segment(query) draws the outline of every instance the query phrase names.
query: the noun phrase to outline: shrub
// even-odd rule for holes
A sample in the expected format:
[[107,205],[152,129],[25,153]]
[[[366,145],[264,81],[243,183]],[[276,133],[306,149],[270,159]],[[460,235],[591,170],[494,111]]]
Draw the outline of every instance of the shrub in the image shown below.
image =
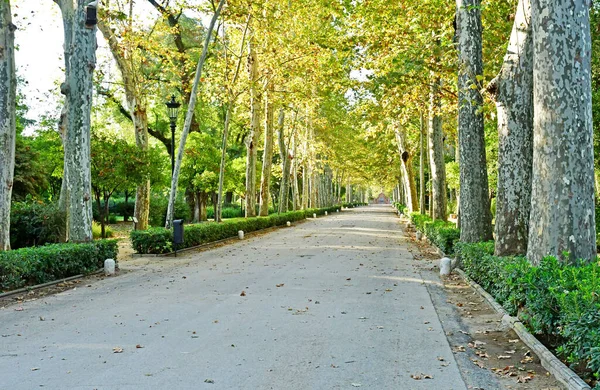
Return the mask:
[[[164,194],[152,193],[150,201],[150,206],[149,221],[150,225],[156,227],[165,226],[167,208],[168,206],[169,196]],[[191,211],[189,206],[183,196],[177,196],[175,204],[175,208],[174,219],[182,219],[188,222],[191,218]]]
[[32,201],[27,202],[13,202],[11,209],[11,229],[10,233],[11,243],[11,248],[15,249],[32,246],[41,245],[48,243],[57,243],[64,234],[66,223],[66,214],[60,211],[57,204],[52,203],[48,204],[42,202]]
[[573,265],[561,262],[553,257],[544,258],[538,267],[533,267],[524,257],[493,257],[493,242],[472,244],[460,243],[456,246],[457,255],[461,258],[463,270],[487,291],[513,315],[518,315],[519,319],[535,334],[541,337],[550,347],[555,349],[558,356],[586,377],[593,377],[597,379],[600,375],[600,300],[597,295],[600,290],[600,266],[597,262]]
[[[305,219],[307,216],[311,218],[313,214],[324,215],[325,211],[334,212],[340,207],[331,207],[320,209],[310,209],[279,214],[274,214],[267,217],[243,218],[228,219],[220,223],[213,222],[209,222],[198,224],[186,225],[184,229],[184,243],[181,248],[186,248],[237,236],[237,231],[251,232],[271,227],[285,225],[287,221],[292,222]],[[164,228],[152,228],[144,231],[131,231],[130,236],[133,247],[137,253],[146,254],[162,254],[171,252],[173,249],[172,242],[173,238],[172,231]]]
[[420,231],[436,246],[444,253],[448,255],[454,254],[454,248],[455,244],[460,238],[460,230],[456,228],[453,223],[439,220],[434,221],[427,215],[419,213],[411,213],[410,218],[416,229]]
[[57,244],[0,252],[0,289],[5,290],[19,288],[28,285],[34,285],[81,274],[86,274],[97,270],[103,266],[105,259],[110,258],[117,259],[118,249],[117,240],[102,240],[91,243],[77,244]]

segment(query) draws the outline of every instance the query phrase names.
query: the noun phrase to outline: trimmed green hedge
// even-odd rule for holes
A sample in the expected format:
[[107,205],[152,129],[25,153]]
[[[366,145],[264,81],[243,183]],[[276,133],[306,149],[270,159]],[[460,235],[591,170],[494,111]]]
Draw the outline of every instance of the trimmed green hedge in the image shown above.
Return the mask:
[[538,267],[533,267],[524,257],[498,257],[493,255],[494,249],[494,242],[469,244],[460,242],[456,246],[456,252],[461,262],[461,268],[496,299],[512,315],[516,315],[527,327],[550,347],[554,349],[557,356],[567,363],[585,379],[598,379],[600,375],[600,285],[600,266],[598,262],[576,265],[565,264],[552,257],[544,258]]
[[[276,214],[266,217],[244,218],[228,219],[220,223],[212,222],[198,224],[184,225],[184,243],[179,248],[188,248],[236,236],[238,231],[251,232],[272,227],[285,225],[288,221],[292,222],[302,220],[315,214],[324,215],[326,211],[332,213],[340,209],[338,205],[334,207],[290,212],[282,214]],[[130,236],[133,247],[137,254],[165,254],[173,251],[173,238],[172,231],[164,228],[151,228],[144,231],[132,231]]]
[[10,251],[0,252],[0,289],[5,290],[20,288],[24,286],[44,283],[81,274],[86,274],[102,268],[106,259],[111,258],[116,260],[118,252],[118,245],[116,240],[102,240],[83,244],[53,244],[44,246],[24,248]]
[[435,245],[444,253],[448,255],[453,255],[455,243],[457,243],[460,238],[460,230],[456,228],[454,223],[440,220],[433,221],[429,216],[418,213],[412,213],[410,216],[411,221],[415,226],[416,229],[420,231]]
[[366,206],[369,204],[365,203],[354,202],[352,203],[343,203],[342,206],[346,208],[353,208],[362,206]]

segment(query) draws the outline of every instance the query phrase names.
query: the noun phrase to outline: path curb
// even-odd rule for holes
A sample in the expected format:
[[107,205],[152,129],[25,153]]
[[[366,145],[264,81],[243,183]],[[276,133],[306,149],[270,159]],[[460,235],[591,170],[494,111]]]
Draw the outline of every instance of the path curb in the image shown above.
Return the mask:
[[85,275],[81,274],[49,282],[32,286],[24,287],[19,289],[6,292],[0,294],[0,298],[4,298],[22,293],[47,287],[74,280],[83,278],[87,276],[95,275],[105,271],[101,269],[94,272]]
[[518,318],[509,315],[503,307],[487,292],[460,269],[458,268],[454,270],[477,291],[498,313],[502,315],[502,323],[512,328],[519,337],[540,359],[543,367],[553,374],[557,380],[561,382],[569,390],[588,390],[592,388],[586,383],[574,372],[563,363],[528,331]]

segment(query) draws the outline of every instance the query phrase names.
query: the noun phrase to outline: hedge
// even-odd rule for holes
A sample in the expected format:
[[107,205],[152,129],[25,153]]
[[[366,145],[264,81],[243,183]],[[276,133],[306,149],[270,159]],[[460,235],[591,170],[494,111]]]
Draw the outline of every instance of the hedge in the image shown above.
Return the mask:
[[596,262],[574,265],[563,263],[553,257],[545,257],[538,267],[533,267],[524,257],[498,257],[493,255],[494,242],[469,244],[460,242],[456,246],[456,252],[467,275],[479,284],[487,291],[512,315],[516,315],[528,329],[555,351],[558,357],[568,364],[585,379],[599,380],[600,375],[600,265]]
[[429,216],[418,213],[412,213],[410,216],[411,221],[415,226],[416,229],[420,231],[435,245],[444,253],[448,255],[454,255],[454,247],[460,238],[460,230],[456,228],[454,223],[438,220],[433,221]]
[[[188,248],[236,236],[238,231],[251,232],[271,227],[285,225],[288,221],[293,222],[310,217],[314,214],[323,215],[327,212],[334,212],[340,209],[338,205],[334,207],[289,212],[282,214],[276,214],[266,217],[244,218],[229,219],[220,223],[212,222],[198,224],[184,225],[184,243],[177,248]],[[134,250],[140,254],[161,254],[173,252],[173,237],[172,230],[161,228],[151,228],[144,231],[131,231],[130,237]]]
[[117,259],[118,245],[116,240],[99,240],[91,243],[77,244],[53,244],[44,246],[24,248],[10,251],[0,252],[0,290],[7,290],[19,288],[24,286],[44,283],[80,274],[86,274],[102,268],[105,260],[109,258]]

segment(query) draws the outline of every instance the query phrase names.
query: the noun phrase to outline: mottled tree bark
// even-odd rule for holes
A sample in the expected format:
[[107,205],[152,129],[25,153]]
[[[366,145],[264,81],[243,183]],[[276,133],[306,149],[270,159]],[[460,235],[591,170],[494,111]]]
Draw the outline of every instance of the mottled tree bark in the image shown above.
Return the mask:
[[289,194],[290,172],[291,163],[292,163],[288,150],[288,146],[285,142],[285,129],[284,125],[285,121],[285,112],[282,107],[279,112],[278,124],[279,152],[282,163],[282,179],[280,185],[279,205],[278,212],[281,213],[287,213],[289,205]]
[[[534,56],[534,138],[532,196],[528,250],[528,258],[534,264],[538,264],[545,255],[559,256],[565,261],[584,260],[591,261],[596,259],[596,240],[594,202],[594,181],[593,140],[591,95],[591,45],[589,13],[589,0],[533,0],[532,5],[533,45]],[[563,252],[570,254],[563,258]]]
[[486,241],[492,239],[491,216],[489,201],[484,131],[483,100],[480,90],[479,81],[483,76],[482,47],[481,0],[457,0],[457,33],[459,53],[458,86],[458,112],[459,151],[460,155],[460,209],[461,241],[468,242]]
[[251,89],[250,88],[251,122],[251,126],[250,131],[246,139],[247,152],[246,169],[246,195],[245,202],[246,212],[245,217],[256,217],[256,174],[257,152],[260,124],[260,116],[261,92],[258,86],[259,73],[258,72],[258,59],[254,49],[253,38],[249,44],[248,67],[250,75]]
[[12,22],[11,6],[8,0],[0,1],[0,131],[0,251],[10,250],[10,216],[15,160],[16,116],[16,87],[14,33],[16,27]]
[[533,42],[531,19],[531,0],[520,0],[516,12],[515,20],[507,52],[499,75],[493,80],[488,89],[495,95],[498,121],[499,151],[498,180],[495,229],[495,255],[500,256],[522,255],[527,252],[531,196],[533,145]]
[[399,128],[394,128],[401,164],[401,174],[403,181],[407,203],[406,205],[411,213],[418,210],[418,201],[415,180],[412,165],[412,155],[408,150],[406,146],[405,135]]
[[432,212],[430,216],[435,220],[447,220],[447,201],[446,176],[443,139],[442,120],[440,115],[441,109],[441,102],[440,93],[441,81],[440,76],[432,72],[432,80],[430,94],[428,147],[429,151],[430,167],[432,197],[430,201],[432,205]]
[[65,140],[64,144],[68,201],[68,236],[70,242],[86,242],[92,240],[92,205],[90,139],[91,127],[91,114],[93,91],[93,74],[96,62],[96,26],[86,26],[86,6],[89,1],[85,0],[78,0],[74,14],[72,45],[69,56],[70,70],[65,88],[68,101],[67,124]]
[[271,98],[272,97],[273,85],[271,84],[265,94],[265,125],[263,162],[262,169],[260,189],[260,199],[259,216],[269,216],[269,205],[270,189],[272,165],[273,151],[273,104]]
[[420,181],[419,185],[420,189],[419,193],[420,199],[420,210],[421,214],[426,214],[426,210],[425,183],[425,163],[426,159],[425,150],[425,144],[427,137],[426,127],[425,126],[423,112],[420,115],[420,141],[419,139],[420,153],[419,176]]

